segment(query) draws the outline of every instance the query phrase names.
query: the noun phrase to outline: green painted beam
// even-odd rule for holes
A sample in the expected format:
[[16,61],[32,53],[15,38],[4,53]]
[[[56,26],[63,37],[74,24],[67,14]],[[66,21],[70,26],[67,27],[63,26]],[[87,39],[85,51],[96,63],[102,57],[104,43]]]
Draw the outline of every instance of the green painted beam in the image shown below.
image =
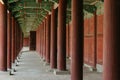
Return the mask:
[[20,1],[18,0],[8,0],[8,1],[9,4]]

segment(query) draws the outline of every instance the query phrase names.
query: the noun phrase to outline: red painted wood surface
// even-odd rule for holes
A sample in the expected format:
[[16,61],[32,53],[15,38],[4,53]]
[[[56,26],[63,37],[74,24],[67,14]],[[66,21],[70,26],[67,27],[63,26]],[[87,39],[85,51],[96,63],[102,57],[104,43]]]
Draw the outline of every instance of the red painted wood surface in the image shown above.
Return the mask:
[[84,60],[86,64],[87,62],[87,64],[92,66],[93,68],[96,63],[94,63],[95,61],[94,62],[95,58],[94,56],[95,54],[95,28],[94,21],[95,23],[94,18],[93,16],[92,18],[86,19],[84,23],[85,27],[84,25],[84,41],[85,39],[84,44]]
[[23,46],[24,45],[25,46],[29,46],[29,38],[24,38]]
[[[84,62],[89,65],[93,67],[95,67],[95,64],[99,64],[102,65],[103,61],[103,15],[97,15],[96,20],[97,20],[96,22],[97,32],[96,30],[97,34],[97,39],[95,37],[95,20],[94,15],[92,18],[86,19],[84,21],[84,28],[85,26],[84,31]],[[71,51],[71,23],[69,23],[69,29],[67,24],[66,33],[66,48],[67,52],[66,50],[67,53],[66,53],[68,57],[70,57]],[[95,59],[96,59],[97,59],[97,63],[95,63]],[[95,51],[95,46],[96,44],[96,54]],[[95,38],[97,41],[95,44]],[[97,55],[96,58],[95,58],[95,54]]]
[[103,15],[98,15],[97,18],[97,64],[102,64],[103,62]]
[[[94,67],[95,64],[102,64],[103,62],[103,15],[97,15],[97,21],[96,22],[97,26],[96,24],[97,28],[97,43],[95,43],[95,27],[94,23],[95,25],[94,17],[87,19],[84,20],[84,28],[85,26],[84,33],[84,62],[89,65]],[[94,62],[95,58],[95,53],[97,56],[96,55],[97,63]],[[95,52],[95,44],[97,48],[96,53]]]

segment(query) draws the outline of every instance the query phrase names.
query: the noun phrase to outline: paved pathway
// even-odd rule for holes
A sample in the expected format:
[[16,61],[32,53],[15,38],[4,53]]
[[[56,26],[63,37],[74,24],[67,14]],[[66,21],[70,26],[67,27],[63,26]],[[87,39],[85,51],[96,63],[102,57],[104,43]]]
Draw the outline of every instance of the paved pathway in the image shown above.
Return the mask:
[[[41,60],[39,55],[36,52],[32,51],[28,51],[28,49],[26,48],[24,48],[21,57],[19,61],[21,61],[17,64],[20,66],[14,67],[16,66],[12,66],[16,69],[16,72],[14,72],[14,75],[10,76],[9,77],[9,73],[7,72],[0,72],[0,80],[70,80],[70,74],[64,75],[54,75],[53,72],[47,71],[51,68],[49,66],[45,66],[43,61]],[[91,72],[85,68],[84,73],[84,80],[102,80],[101,77],[101,73],[93,72]]]

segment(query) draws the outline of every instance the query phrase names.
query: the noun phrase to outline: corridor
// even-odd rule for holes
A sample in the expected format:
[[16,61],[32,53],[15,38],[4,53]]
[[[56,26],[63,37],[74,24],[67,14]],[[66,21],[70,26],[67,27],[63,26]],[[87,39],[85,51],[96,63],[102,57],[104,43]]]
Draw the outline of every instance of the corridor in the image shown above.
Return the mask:
[[[44,64],[46,63],[40,58],[40,57],[37,52],[33,51],[29,51],[29,48],[28,47],[24,47],[21,52],[22,54],[19,60],[18,65],[18,66],[13,65],[12,67],[15,68],[16,72],[13,72],[14,75],[9,76],[9,72],[3,72],[5,73],[1,72],[0,75],[0,79],[3,80],[70,80],[70,74],[66,74],[56,75],[51,71],[49,65],[48,66]],[[101,77],[101,73],[96,72],[92,72],[87,69],[89,68],[84,68],[84,80],[102,80]],[[69,67],[70,64],[68,63],[70,63],[68,59],[67,62],[67,66],[68,64],[67,68],[69,69],[70,65]]]
[[[119,62],[120,56],[120,47],[119,43],[120,39],[119,35],[120,33],[120,4],[120,0],[0,0],[0,80],[120,80],[120,60]],[[11,70],[13,75],[10,76]],[[54,75],[56,71],[57,75]]]

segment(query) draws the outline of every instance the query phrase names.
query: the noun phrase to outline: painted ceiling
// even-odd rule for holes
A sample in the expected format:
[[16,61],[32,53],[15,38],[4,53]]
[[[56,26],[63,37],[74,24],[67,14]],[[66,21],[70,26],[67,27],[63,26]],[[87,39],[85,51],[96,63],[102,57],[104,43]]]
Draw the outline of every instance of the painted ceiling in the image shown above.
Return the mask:
[[[22,29],[23,33],[24,31],[24,36],[27,37],[29,36],[29,32],[32,30],[36,30],[39,25],[46,16],[51,10],[54,4],[59,4],[58,0],[3,0],[6,4],[8,8],[12,13],[12,14],[15,18],[16,20],[19,24]],[[83,9],[85,12],[92,13],[95,11],[98,6],[95,5],[99,3],[104,1],[102,0],[84,0],[84,9]],[[71,0],[66,0],[68,1],[67,4],[67,14],[66,23],[69,23],[71,20]]]

